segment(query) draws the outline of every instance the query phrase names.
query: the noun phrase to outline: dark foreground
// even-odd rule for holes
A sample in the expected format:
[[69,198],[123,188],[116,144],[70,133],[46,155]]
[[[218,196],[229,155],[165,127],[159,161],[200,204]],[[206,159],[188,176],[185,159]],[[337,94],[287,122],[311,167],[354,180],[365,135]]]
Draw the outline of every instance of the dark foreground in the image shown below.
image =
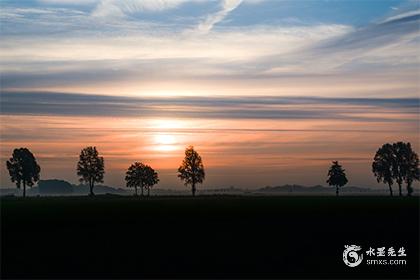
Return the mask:
[[[147,199],[128,197],[101,196],[93,198],[84,197],[38,198],[20,199],[4,197],[1,201],[1,278],[17,277],[22,278],[171,278],[175,277],[190,278],[359,278],[419,278],[419,198],[355,197],[232,197],[225,196],[205,197],[155,197]],[[366,265],[368,247],[405,248],[407,265]],[[357,267],[346,267],[342,257],[344,245],[361,245],[365,260]]]

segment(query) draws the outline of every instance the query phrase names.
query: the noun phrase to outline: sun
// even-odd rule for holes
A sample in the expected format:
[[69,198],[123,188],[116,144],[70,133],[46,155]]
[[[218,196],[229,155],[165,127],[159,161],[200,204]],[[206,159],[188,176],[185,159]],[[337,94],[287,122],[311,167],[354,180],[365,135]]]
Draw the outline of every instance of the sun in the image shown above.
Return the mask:
[[168,134],[156,134],[154,137],[154,146],[155,150],[160,151],[172,151],[176,149],[175,143],[176,145],[176,140],[175,136]]

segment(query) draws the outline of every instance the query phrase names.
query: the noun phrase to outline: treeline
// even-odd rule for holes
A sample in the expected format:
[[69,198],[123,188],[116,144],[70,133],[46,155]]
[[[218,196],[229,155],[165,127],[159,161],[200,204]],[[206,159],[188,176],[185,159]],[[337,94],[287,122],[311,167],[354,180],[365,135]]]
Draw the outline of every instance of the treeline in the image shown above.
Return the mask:
[[[41,168],[37,162],[35,156],[26,148],[18,148],[13,151],[12,157],[6,163],[7,168],[12,182],[15,183],[18,189],[23,188],[23,197],[26,197],[26,186],[32,187],[40,178]],[[90,146],[82,149],[80,153],[76,171],[81,183],[86,183],[89,187],[89,195],[94,196],[94,187],[96,183],[102,183],[104,178],[105,170],[104,158],[101,156],[95,147]],[[183,181],[186,186],[191,185],[192,195],[195,196],[196,190],[196,186],[204,181],[205,177],[205,171],[201,156],[191,146],[185,149],[185,156],[181,164],[178,169],[178,177]],[[140,162],[135,162],[127,168],[125,179],[127,187],[135,189],[135,195],[138,195],[138,189],[142,190],[140,195],[144,196],[144,189],[149,197],[151,188],[159,182],[158,173],[150,166]]]
[[[372,167],[372,171],[379,184],[381,182],[389,186],[390,195],[393,196],[393,191],[392,186],[396,183],[399,189],[399,196],[403,195],[402,190],[404,183],[409,197],[413,192],[413,183],[420,180],[419,159],[417,154],[412,148],[410,143],[398,142],[391,144],[387,143],[378,149],[373,159]],[[32,187],[40,178],[41,169],[36,160],[35,156],[26,148],[14,149],[12,156],[6,163],[9,173],[11,181],[15,183],[18,189],[23,188],[23,197],[26,197],[26,186]],[[105,171],[104,158],[100,155],[95,147],[85,147],[80,153],[76,171],[81,183],[86,183],[89,187],[89,195],[94,196],[94,184],[103,182]],[[181,164],[178,169],[178,177],[187,186],[191,186],[192,196],[195,196],[197,185],[203,183],[205,176],[205,172],[203,162],[201,157],[193,147],[189,146],[185,151],[185,156]],[[145,189],[149,197],[151,188],[159,182],[158,173],[150,166],[140,162],[135,162],[127,168],[125,179],[127,187],[135,189],[135,195],[138,195],[139,188],[143,197]],[[331,186],[335,187],[337,197],[339,194],[339,189],[347,184],[348,180],[345,171],[338,161],[333,161],[327,175],[328,178],[326,182]]]

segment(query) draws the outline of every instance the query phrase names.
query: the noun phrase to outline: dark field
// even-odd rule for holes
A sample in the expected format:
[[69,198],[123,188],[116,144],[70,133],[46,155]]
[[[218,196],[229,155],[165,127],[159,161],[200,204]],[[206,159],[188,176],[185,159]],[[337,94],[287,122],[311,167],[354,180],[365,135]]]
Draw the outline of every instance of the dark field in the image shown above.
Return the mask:
[[[84,197],[30,198],[25,199],[5,198],[1,199],[1,268],[2,278],[16,277],[21,278],[116,278],[167,277],[280,278],[360,278],[419,278],[419,197],[360,197],[232,197],[228,196],[200,197],[161,197],[143,198],[108,196],[99,196],[94,198]],[[364,253],[370,247],[406,247],[407,264],[391,266],[362,264],[354,268],[347,267],[342,260],[344,245],[359,244]]]

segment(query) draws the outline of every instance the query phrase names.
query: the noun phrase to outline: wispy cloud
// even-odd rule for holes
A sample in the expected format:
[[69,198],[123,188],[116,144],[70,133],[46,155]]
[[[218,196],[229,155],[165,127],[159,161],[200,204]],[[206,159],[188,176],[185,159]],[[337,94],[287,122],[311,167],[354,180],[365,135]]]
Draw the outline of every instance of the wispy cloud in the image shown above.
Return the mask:
[[[389,22],[397,20],[404,19],[404,18],[409,20],[412,21],[416,19],[417,21],[420,14],[420,9],[415,10],[402,12],[401,12],[395,15],[388,17],[384,20],[383,19],[382,23]],[[400,9],[396,8],[393,8],[393,10],[397,11]]]
[[197,28],[200,33],[206,33],[210,31],[213,27],[216,24],[221,21],[231,12],[239,6],[242,2],[242,0],[223,0],[221,4],[221,10],[213,14],[207,16],[207,18],[199,24]]
[[419,104],[417,99],[403,98],[386,99],[382,98],[333,98],[311,97],[285,97],[261,96],[257,98],[251,97],[211,97],[146,98],[96,95],[30,92],[2,92],[1,97],[1,114],[22,115],[61,115],[84,116],[116,116],[135,117],[142,116],[157,117],[202,118],[225,119],[342,119],[364,121],[416,121]]
[[102,0],[95,9],[92,14],[93,16],[108,17],[112,17],[121,16],[138,12],[145,11],[160,11],[168,9],[174,8],[183,3],[187,1],[185,0],[125,0],[117,1],[119,0]]
[[96,4],[100,2],[102,0],[36,0],[40,3],[48,5],[81,5],[92,4]]
[[[5,7],[0,11],[2,43],[0,47],[1,81],[3,88],[25,89],[29,88],[71,91],[74,86],[89,88],[109,87],[112,82],[122,94],[136,93],[143,94],[143,86],[148,83],[155,83],[156,87],[163,87],[162,81],[168,82],[179,81],[173,91],[190,90],[188,86],[198,83],[206,93],[226,91],[230,83],[235,86],[237,91],[253,90],[254,94],[297,94],[305,94],[303,87],[312,88],[317,96],[328,90],[338,95],[352,91],[354,97],[369,94],[379,96],[393,90],[404,96],[416,96],[418,89],[416,72],[419,46],[418,11],[404,11],[388,17],[382,21],[358,27],[343,24],[319,22],[308,24],[301,20],[292,24],[266,22],[255,25],[224,25],[219,28],[212,28],[235,12],[239,13],[253,3],[264,5],[262,1],[242,0],[202,2],[203,11],[195,6],[201,0],[149,1],[90,1],[94,11],[59,6],[35,7]],[[175,19],[170,24],[164,15],[165,20],[153,20],[144,15],[140,17],[131,17],[132,13],[146,12],[158,13],[186,6],[199,10],[192,20]],[[116,14],[123,14],[122,18],[111,20],[107,17],[102,18],[92,17],[92,13],[106,13],[107,9],[117,9]],[[195,30],[203,17],[200,28],[202,32],[184,32],[188,30]]]

